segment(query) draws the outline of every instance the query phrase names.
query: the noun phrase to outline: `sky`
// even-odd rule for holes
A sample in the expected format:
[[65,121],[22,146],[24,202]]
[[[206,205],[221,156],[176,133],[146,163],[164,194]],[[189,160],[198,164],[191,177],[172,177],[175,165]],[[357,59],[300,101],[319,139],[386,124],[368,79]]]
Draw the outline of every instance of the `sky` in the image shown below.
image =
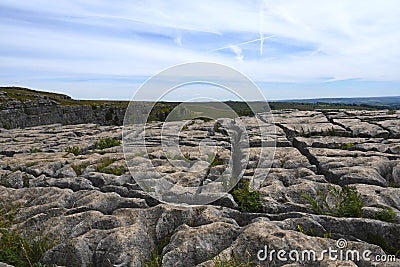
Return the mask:
[[[106,0],[0,0],[0,86],[21,86],[48,91],[65,93],[77,99],[131,99],[135,92],[146,80],[169,67],[179,64],[196,61],[223,64],[241,72],[257,84],[267,100],[304,98],[381,96],[400,95],[400,2],[396,0],[239,0],[166,1]],[[199,95],[195,88],[189,86],[184,95]],[[152,98],[152,92],[148,92],[148,97]]]

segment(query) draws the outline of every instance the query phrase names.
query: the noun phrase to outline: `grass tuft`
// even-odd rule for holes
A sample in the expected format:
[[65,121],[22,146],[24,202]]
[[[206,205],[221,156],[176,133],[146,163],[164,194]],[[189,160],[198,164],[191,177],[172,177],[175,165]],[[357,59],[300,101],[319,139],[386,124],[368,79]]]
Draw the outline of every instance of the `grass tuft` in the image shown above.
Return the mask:
[[[363,215],[362,209],[363,205],[356,187],[352,186],[345,186],[340,189],[331,188],[326,195],[322,191],[317,191],[317,197],[313,197],[305,193],[301,193],[301,196],[310,204],[313,211],[318,214],[323,215],[328,215],[338,217],[362,217]],[[328,203],[328,199],[332,200]]]
[[207,161],[210,162],[210,166],[209,167],[211,168],[219,165],[223,165],[223,161],[218,154],[215,154],[215,157],[214,154],[209,154],[208,157]]
[[37,153],[42,152],[42,150],[37,148],[30,148],[30,153]]
[[147,262],[144,263],[144,267],[161,267],[162,265],[162,253],[163,249],[170,241],[171,235],[168,235],[162,239],[158,242],[157,246],[152,252],[150,258]]
[[82,163],[78,165],[71,165],[71,167],[75,172],[78,176],[81,175],[82,175],[82,170],[87,168],[90,164],[89,162],[85,162],[83,163]]
[[116,139],[110,138],[105,138],[101,139],[95,143],[95,147],[98,149],[102,150],[104,149],[113,147],[118,146],[121,144],[121,141]]
[[395,255],[398,259],[400,256],[400,248],[397,248],[391,244],[387,242],[387,240],[382,236],[377,234],[369,233],[368,233],[366,241],[371,244],[374,244],[381,247],[388,255]]
[[0,210],[0,261],[9,264],[20,267],[43,267],[44,265],[40,264],[39,261],[43,253],[55,246],[55,241],[50,239],[46,236],[29,234],[27,233],[23,234],[14,229],[11,229],[15,216],[15,208],[6,208],[3,206]]
[[249,181],[243,181],[242,183],[237,185],[231,192],[232,195],[235,200],[239,205],[239,210],[243,212],[261,212],[262,210],[262,204],[261,193],[257,191],[251,191],[249,185]]
[[388,186],[391,187],[396,188],[400,188],[400,184],[398,183],[393,182],[389,182]]
[[119,176],[125,173],[126,172],[126,168],[122,166],[110,167],[108,166],[110,165],[118,160],[119,159],[113,158],[105,158],[107,159],[103,159],[100,163],[96,165],[96,172],[100,172],[104,173],[113,174]]
[[374,219],[380,220],[382,221],[389,222],[391,223],[395,221],[397,215],[393,208],[389,207],[384,207],[383,209],[374,216]]
[[65,151],[65,152],[75,154],[73,155],[78,156],[80,153],[80,148],[76,146],[72,146],[71,148],[70,146],[66,148]]

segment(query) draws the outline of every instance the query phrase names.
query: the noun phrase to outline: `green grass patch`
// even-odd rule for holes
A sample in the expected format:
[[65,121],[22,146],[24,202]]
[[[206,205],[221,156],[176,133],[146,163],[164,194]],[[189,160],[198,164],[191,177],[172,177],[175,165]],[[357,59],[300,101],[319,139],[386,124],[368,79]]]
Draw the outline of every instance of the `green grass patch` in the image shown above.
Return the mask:
[[220,130],[222,126],[222,124],[220,122],[216,122],[213,127],[213,130],[215,133],[220,131]]
[[322,132],[322,136],[336,136],[338,135],[334,127],[333,126],[329,129],[326,129],[328,130]]
[[76,146],[72,146],[71,148],[70,146],[66,148],[65,151],[66,152],[69,154],[70,153],[75,154],[73,155],[78,156],[80,153],[80,148]]
[[216,256],[213,260],[214,267],[249,267],[256,266],[249,260],[251,259],[247,259],[245,262],[238,259],[237,256],[233,255],[230,260],[225,257]]
[[261,212],[262,210],[262,204],[261,193],[257,191],[252,191],[250,190],[249,181],[242,181],[244,182],[238,184],[231,192],[232,195],[234,199],[238,204],[239,206],[239,210],[243,212]]
[[88,167],[90,164],[89,162],[85,162],[83,163],[82,163],[78,165],[71,165],[71,167],[75,172],[78,176],[81,175],[82,175],[82,170]]
[[374,244],[381,247],[388,255],[395,255],[398,259],[400,256],[400,248],[397,248],[391,244],[387,242],[387,240],[382,236],[377,234],[369,233],[368,233],[366,241],[371,244]]
[[102,172],[104,173],[111,174],[119,176],[124,174],[127,170],[125,167],[123,167],[117,166],[119,167],[110,168],[108,167],[103,169]]
[[330,238],[332,237],[332,233],[330,232],[326,232],[321,236],[317,235],[317,234],[314,228],[311,227],[308,231],[304,230],[302,226],[303,225],[298,224],[297,227],[298,231],[306,235],[316,237]]
[[31,233],[23,233],[11,228],[14,222],[16,208],[6,208],[4,205],[0,210],[0,261],[9,264],[20,267],[34,267],[45,266],[39,263],[39,261],[43,254],[45,252],[55,246],[56,242],[43,235],[34,235]]
[[313,211],[317,214],[324,215],[328,215],[338,217],[362,217],[363,215],[362,209],[363,205],[356,187],[352,186],[345,186],[340,189],[337,189],[333,187],[325,194],[321,191],[317,191],[317,196],[313,197],[306,193],[301,193],[301,196],[310,204]]
[[173,154],[169,152],[165,153],[164,152],[165,157],[170,160],[181,160],[190,161],[191,157],[190,153],[187,152],[182,154]]
[[191,157],[190,153],[187,152],[183,154],[184,158],[186,161],[190,161]]
[[110,138],[105,138],[101,139],[95,143],[96,150],[97,149],[103,150],[104,149],[113,147],[121,145],[121,141],[116,139]]
[[353,143],[343,143],[340,147],[340,149],[344,150],[348,150],[354,147],[356,145]]
[[388,186],[391,187],[396,188],[400,188],[400,184],[398,183],[393,182],[389,182]]
[[104,171],[108,166],[117,161],[117,159],[115,158],[105,158],[107,159],[103,159],[100,163],[96,165],[96,172],[104,172]]
[[3,128],[7,130],[10,130],[11,128],[11,124],[8,122],[3,122]]
[[24,175],[23,178],[23,186],[24,188],[28,188],[30,187],[30,183],[29,178],[27,175]]
[[397,215],[393,208],[389,207],[384,207],[384,208],[374,216],[374,219],[380,220],[382,221],[389,222],[391,223],[395,221]]
[[30,148],[30,153],[37,153],[42,152],[42,150],[37,148]]
[[31,167],[39,163],[35,161],[33,161],[25,163],[26,168],[27,167]]
[[147,262],[144,263],[144,267],[161,267],[162,265],[162,253],[163,249],[170,241],[171,235],[168,235],[159,241],[156,248],[152,251],[150,258]]
[[208,157],[208,162],[210,162],[210,168],[220,165],[223,165],[223,161],[218,154],[215,154],[215,157],[213,154],[209,154]]

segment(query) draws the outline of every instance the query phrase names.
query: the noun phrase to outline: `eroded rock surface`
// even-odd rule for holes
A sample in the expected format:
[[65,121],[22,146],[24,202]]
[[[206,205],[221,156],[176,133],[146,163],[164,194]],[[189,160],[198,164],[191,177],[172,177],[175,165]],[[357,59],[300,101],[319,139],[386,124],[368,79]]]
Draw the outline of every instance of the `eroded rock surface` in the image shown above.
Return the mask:
[[[56,241],[54,246],[42,255],[42,264],[65,266],[142,266],[154,257],[154,252],[158,250],[164,266],[220,266],[217,262],[230,261],[250,262],[254,265],[267,266],[399,266],[394,263],[379,264],[363,260],[334,262],[327,258],[317,262],[280,261],[275,257],[271,260],[261,261],[256,254],[267,246],[269,250],[314,250],[318,253],[328,248],[337,249],[337,239],[347,239],[347,249],[363,251],[370,250],[372,257],[383,254],[389,248],[400,251],[400,141],[399,137],[400,113],[388,115],[387,111],[350,111],[346,110],[308,111],[285,110],[274,112],[276,131],[261,136],[254,118],[244,118],[249,138],[249,153],[243,180],[250,179],[258,166],[271,166],[258,172],[265,178],[260,188],[262,207],[258,213],[242,212],[230,193],[209,205],[182,207],[160,203],[141,188],[129,172],[121,146],[100,149],[94,144],[104,138],[122,140],[122,127],[90,124],[64,126],[57,124],[10,130],[0,129],[0,200],[3,210],[14,210],[15,216],[12,228],[21,232],[41,233]],[[230,158],[231,141],[225,130],[213,121],[195,120],[187,123],[178,138],[182,155],[164,154],[158,137],[163,123],[150,123],[146,132],[147,149],[139,150],[128,160],[137,175],[145,178],[152,175],[152,167],[165,178],[179,185],[196,186],[211,183],[219,178],[226,169]],[[313,199],[346,185],[356,186],[364,205],[362,218],[336,217],[317,213],[304,197],[304,193]],[[259,151],[261,146],[270,146],[276,142],[275,157],[265,164],[260,164]],[[198,146],[202,141],[205,148],[217,147],[218,160],[203,158]],[[377,214],[390,207],[396,215],[390,222],[378,218]],[[76,154],[71,152],[73,147],[79,148]],[[151,159],[152,166],[145,160]]]

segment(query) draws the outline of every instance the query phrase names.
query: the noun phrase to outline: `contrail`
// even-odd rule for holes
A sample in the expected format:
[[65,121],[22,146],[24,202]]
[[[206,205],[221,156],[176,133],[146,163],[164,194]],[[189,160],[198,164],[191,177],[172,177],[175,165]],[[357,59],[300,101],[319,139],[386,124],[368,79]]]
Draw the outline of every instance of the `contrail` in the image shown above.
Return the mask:
[[248,41],[237,44],[231,45],[226,46],[211,50],[210,52],[213,52],[225,49],[231,49],[232,46],[241,46],[247,44],[256,42],[266,40],[264,39],[269,39],[275,36],[273,35],[269,36],[268,36],[260,38],[253,40]]
[[264,0],[261,2],[261,6],[259,12],[259,24],[260,46],[260,55],[264,54],[263,53],[263,48],[264,38],[263,40],[264,35],[263,31],[264,27],[264,10],[266,6],[266,1]]

